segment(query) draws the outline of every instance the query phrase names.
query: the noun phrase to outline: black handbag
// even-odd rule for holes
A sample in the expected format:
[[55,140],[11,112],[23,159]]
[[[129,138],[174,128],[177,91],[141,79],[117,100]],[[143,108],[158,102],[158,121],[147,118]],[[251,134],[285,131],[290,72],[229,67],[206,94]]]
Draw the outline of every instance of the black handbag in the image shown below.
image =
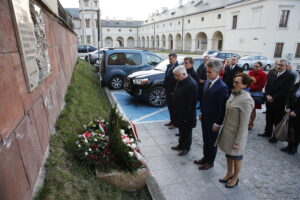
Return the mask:
[[250,91],[251,96],[253,99],[256,105],[257,104],[264,104],[266,100],[265,94],[261,91]]

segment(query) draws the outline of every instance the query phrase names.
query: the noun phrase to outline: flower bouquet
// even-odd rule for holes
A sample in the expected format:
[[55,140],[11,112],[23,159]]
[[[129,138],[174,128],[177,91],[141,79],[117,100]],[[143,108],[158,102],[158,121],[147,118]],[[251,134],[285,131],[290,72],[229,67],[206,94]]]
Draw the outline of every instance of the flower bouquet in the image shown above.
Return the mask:
[[100,118],[94,120],[90,122],[86,125],[84,125],[84,133],[79,135],[77,142],[76,140],[78,158],[82,161],[83,164],[90,166],[102,171],[106,171],[115,169],[123,171],[128,171],[133,173],[138,169],[143,167],[143,157],[139,154],[140,151],[138,147],[138,138],[136,130],[135,125],[129,121],[122,118],[116,110],[115,108],[111,110],[110,116],[108,121]]

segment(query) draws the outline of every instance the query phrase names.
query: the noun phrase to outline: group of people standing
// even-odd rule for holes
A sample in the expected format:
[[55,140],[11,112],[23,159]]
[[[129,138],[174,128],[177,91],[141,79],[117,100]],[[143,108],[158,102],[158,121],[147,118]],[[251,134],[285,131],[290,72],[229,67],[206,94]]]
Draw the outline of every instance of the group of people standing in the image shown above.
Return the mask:
[[[288,63],[284,60],[280,60],[274,71],[270,72],[268,77],[262,69],[263,67],[261,62],[255,63],[253,69],[248,74],[244,73],[241,67],[237,65],[238,58],[234,57],[227,59],[222,63],[217,60],[212,60],[207,56],[203,58],[204,63],[199,66],[197,73],[193,68],[193,58],[187,56],[184,60],[184,65],[180,66],[177,61],[177,55],[173,53],[168,55],[170,63],[167,67],[165,76],[164,85],[167,97],[167,102],[170,115],[170,122],[164,125],[170,128],[178,127],[179,131],[179,144],[170,148],[179,152],[178,156],[186,155],[189,151],[192,143],[192,129],[197,125],[196,112],[197,101],[200,100],[200,113],[199,120],[201,121],[203,140],[203,157],[193,162],[199,166],[199,170],[207,170],[213,167],[217,151],[217,146],[226,153],[227,165],[227,172],[225,176],[218,181],[225,183],[226,188],[231,188],[237,185],[239,181],[238,177],[247,141],[248,131],[253,129],[256,113],[256,109],[261,109],[261,105],[253,100],[251,96],[251,91],[261,91],[265,88],[267,106],[265,134],[258,134],[262,136],[272,137],[272,127],[280,122],[285,112],[286,98],[290,93],[289,98],[288,109],[286,110],[293,119],[289,122],[294,126],[293,141],[288,144],[284,151],[289,152],[297,150],[300,138],[300,131],[299,127],[300,121],[300,83],[298,83],[291,89],[295,80],[294,76],[286,69]],[[282,87],[277,89],[277,85]],[[270,140],[274,141],[274,136]]]

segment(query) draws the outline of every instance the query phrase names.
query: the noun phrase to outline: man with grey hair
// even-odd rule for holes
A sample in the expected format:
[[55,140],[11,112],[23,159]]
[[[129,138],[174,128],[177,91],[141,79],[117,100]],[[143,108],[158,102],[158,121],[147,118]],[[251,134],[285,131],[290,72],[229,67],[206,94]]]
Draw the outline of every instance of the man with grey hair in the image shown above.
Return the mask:
[[174,77],[173,72],[174,68],[178,66],[177,55],[176,53],[170,53],[169,56],[169,65],[167,65],[167,69],[166,69],[164,81],[163,86],[165,90],[166,95],[166,99],[170,117],[170,121],[164,126],[168,126],[170,130],[171,129],[175,128],[174,124],[173,123],[173,109],[172,96],[174,92],[175,84],[176,86],[176,81]]
[[174,150],[181,151],[178,155],[181,156],[185,155],[189,152],[192,141],[192,130],[196,125],[196,112],[197,94],[198,90],[196,81],[188,75],[186,68],[183,66],[178,66],[173,70],[174,76],[177,81],[175,89],[174,88],[173,103],[174,113],[173,117],[174,121],[173,122],[175,126],[179,128],[179,144],[170,148]]
[[258,134],[258,136],[265,137],[271,137],[269,140],[270,143],[276,143],[278,140],[273,136],[272,138],[273,127],[277,125],[283,118],[285,114],[285,107],[287,102],[287,98],[290,90],[295,82],[295,78],[287,68],[288,64],[287,60],[281,59],[278,63],[276,72],[268,76],[266,85],[265,89],[266,101],[266,123],[265,130],[263,134]]
[[225,112],[225,108],[226,102],[229,96],[228,88],[224,82],[220,79],[219,74],[222,68],[222,65],[219,61],[213,60],[206,63],[206,68],[207,80],[204,85],[202,101],[200,105],[201,107],[199,119],[200,119],[202,125],[203,141],[203,157],[199,160],[195,160],[194,163],[200,165],[199,170],[207,170],[214,166],[214,162],[217,152],[217,148],[214,144],[218,136],[219,129],[223,121],[224,116]]

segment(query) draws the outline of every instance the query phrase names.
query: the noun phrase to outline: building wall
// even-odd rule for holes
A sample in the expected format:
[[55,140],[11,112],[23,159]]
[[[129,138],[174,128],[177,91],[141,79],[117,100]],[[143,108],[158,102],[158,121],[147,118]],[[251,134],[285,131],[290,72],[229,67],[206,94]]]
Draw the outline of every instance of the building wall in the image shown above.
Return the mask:
[[1,20],[0,32],[2,37],[0,41],[0,94],[1,98],[0,105],[0,134],[1,138],[0,151],[0,178],[1,182],[0,187],[0,200],[25,200],[30,199],[46,150],[48,146],[51,133],[54,127],[55,121],[64,103],[64,97],[67,87],[70,82],[73,69],[77,58],[76,35],[69,29],[57,18],[44,12],[44,17],[49,55],[52,72],[32,93],[28,92],[20,55],[20,51],[17,44],[16,33],[13,24],[11,11],[9,5],[9,0],[1,0],[0,9],[0,22]]
[[[104,47],[120,47],[117,38],[124,38],[124,47],[128,47],[126,38],[130,37],[134,37],[134,47],[149,49],[158,49],[176,51],[197,52],[201,53],[207,50],[219,50],[232,52],[240,54],[241,56],[258,54],[266,56],[271,59],[280,59],[274,57],[275,47],[277,42],[284,42],[282,58],[287,58],[288,54],[292,55],[291,62],[294,67],[300,67],[300,58],[295,58],[297,43],[300,43],[299,34],[300,36],[300,1],[296,0],[252,0],[231,5],[211,11],[195,14],[186,13],[186,17],[178,17],[160,21],[159,18],[154,23],[149,19],[142,25],[136,28],[122,27],[102,27],[102,38]],[[282,9],[288,9],[290,12],[287,28],[279,28],[280,13]],[[238,16],[237,28],[232,30],[233,14]],[[112,42],[105,42],[105,39],[110,37]],[[133,30],[133,33],[128,33],[129,28]],[[209,5],[212,1],[207,1]]]
[[[275,46],[277,42],[283,42],[284,44],[282,55],[282,58],[286,58],[290,52],[293,56],[291,61],[294,67],[300,64],[300,58],[295,58],[296,46],[299,42],[300,28],[300,2],[293,0],[282,1],[276,0],[269,0],[267,1],[252,1],[247,3],[226,7],[226,13],[227,17],[226,22],[226,27],[224,45],[224,50],[232,51],[243,55],[260,54],[272,59],[277,59],[279,58],[274,58]],[[280,28],[279,25],[281,10],[287,8],[290,12],[287,28]],[[237,29],[233,30],[232,27],[232,15],[238,15],[238,20]],[[256,14],[259,13],[260,17]]]
[[125,27],[127,28],[121,27],[102,27],[102,32],[103,46],[106,47],[121,47],[121,45],[119,44],[123,43],[123,47],[127,47],[132,48],[137,47],[137,28],[131,28]]

